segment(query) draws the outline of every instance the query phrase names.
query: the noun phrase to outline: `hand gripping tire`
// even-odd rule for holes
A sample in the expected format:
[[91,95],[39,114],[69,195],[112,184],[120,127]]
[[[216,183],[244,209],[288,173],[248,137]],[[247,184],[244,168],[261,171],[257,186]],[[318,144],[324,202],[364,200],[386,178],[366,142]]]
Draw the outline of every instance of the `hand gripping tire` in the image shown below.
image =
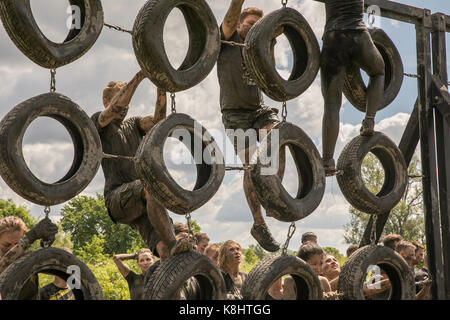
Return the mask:
[[[89,268],[80,260],[68,252],[64,250],[56,248],[46,248],[27,253],[13,263],[5,270],[0,275],[0,291],[1,295],[4,300],[17,300],[23,287],[33,274],[42,273],[58,276],[64,280],[67,281],[70,276],[79,274],[79,289],[76,288],[72,289],[76,300],[103,300],[102,290],[96,278]],[[77,273],[74,267],[79,268],[79,273]],[[77,285],[77,279],[72,283]]]
[[[164,120],[157,124],[145,137],[136,153],[136,170],[145,188],[165,207],[175,213],[183,215],[195,211],[211,199],[220,187],[225,173],[225,169],[223,156],[217,144],[204,127],[199,123],[186,114],[176,113],[170,115]],[[165,140],[173,134],[178,136],[189,150],[197,163],[197,181],[192,191],[182,188],[170,175],[164,163],[163,151]]]
[[322,291],[320,282],[317,275],[308,264],[301,259],[295,256],[283,254],[276,254],[268,257],[259,262],[250,272],[242,287],[241,292],[244,300],[264,300],[269,289],[276,280],[285,275],[289,275],[294,279],[296,286],[296,300],[322,300]]
[[[94,177],[101,163],[102,157],[102,147],[100,138],[96,129],[88,115],[76,104],[68,98],[60,94],[54,93],[47,93],[32,98],[21,103],[12,109],[0,122],[0,174],[9,187],[22,197],[34,203],[45,206],[57,205],[72,198],[84,190]],[[38,179],[29,169],[24,159],[22,151],[22,141],[26,130],[30,123],[39,116],[51,117],[61,123],[70,133],[74,146],[74,159],[71,167],[65,176],[55,183],[46,183]]]
[[[313,212],[318,206],[322,200],[325,189],[325,175],[320,154],[312,141],[302,129],[291,123],[287,122],[281,122],[275,126],[261,143],[251,160],[252,168],[250,171],[250,177],[259,200],[265,209],[268,216],[271,216],[280,221],[291,222],[299,220],[304,218]],[[264,173],[265,166],[272,159],[278,159],[278,153],[271,155],[272,144],[276,147],[280,148],[286,145],[289,146],[296,165],[299,178],[299,187],[298,192],[295,198],[290,195],[284,187],[275,170],[273,175],[268,172]],[[275,133],[278,132],[278,138]]]
[[[210,73],[218,58],[220,46],[220,35],[216,19],[208,4],[203,0],[150,0],[143,6],[135,20],[133,31],[133,45],[136,57],[141,68],[156,86],[172,93],[190,88],[198,84]],[[163,29],[169,13],[176,7],[181,11],[185,18],[189,34],[189,46],[187,55],[180,67],[176,71],[171,65],[165,51],[163,39]]]
[[[267,96],[276,101],[286,101],[294,98],[300,95],[309,87],[316,77],[320,66],[320,50],[318,42],[314,33],[306,20],[297,10],[290,8],[283,8],[270,13],[265,16],[256,23],[251,29],[246,37],[245,44],[247,45],[243,51],[244,60],[252,77]],[[288,39],[293,51],[293,68],[290,76],[288,80],[283,79],[278,73],[272,57],[270,48],[273,34],[280,26],[284,26],[284,33]]]
[[146,282],[144,290],[144,300],[172,300],[177,298],[177,294],[182,288],[184,283],[193,277],[197,287],[197,291],[194,296],[189,297],[192,299],[199,300],[225,300],[226,296],[226,291],[225,282],[220,271],[208,257],[198,252],[190,250],[170,257],[159,266],[152,274],[149,280]]
[[71,6],[76,6],[80,9],[81,21],[81,29],[75,28],[71,29],[63,43],[56,43],[47,39],[38,26],[33,16],[30,4],[30,0],[2,0],[0,3],[0,15],[4,26],[11,39],[19,49],[23,53],[30,59],[37,64],[45,68],[54,69],[65,65],[79,58],[91,48],[99,36],[103,27],[103,10],[100,0],[69,0]]
[[[372,214],[379,214],[391,210],[401,199],[406,189],[408,181],[407,168],[404,158],[401,152],[394,142],[381,132],[376,132],[373,136],[368,137],[358,136],[345,146],[338,160],[337,167],[343,173],[337,175],[337,181],[344,196],[350,204],[360,211]],[[384,182],[382,187],[378,194],[373,194],[366,188],[361,173],[361,168],[363,160],[368,152],[372,152],[380,161],[384,169],[385,175]]]
[[359,249],[353,253],[343,266],[339,278],[338,287],[338,291],[343,294],[343,300],[365,300],[363,289],[363,284],[366,280],[366,274],[369,266],[376,265],[387,273],[391,284],[391,289],[390,300],[415,300],[415,287],[414,276],[404,259],[397,253],[389,247],[373,245],[369,245]]
[[[387,106],[397,97],[402,85],[404,74],[404,70],[401,57],[395,45],[385,32],[381,29],[368,29],[374,43],[383,58],[385,65],[385,84],[380,110]],[[355,65],[351,65],[347,69],[344,81],[343,92],[346,97],[350,102],[354,106],[361,112],[366,112],[366,93],[367,89],[362,77],[359,67]]]

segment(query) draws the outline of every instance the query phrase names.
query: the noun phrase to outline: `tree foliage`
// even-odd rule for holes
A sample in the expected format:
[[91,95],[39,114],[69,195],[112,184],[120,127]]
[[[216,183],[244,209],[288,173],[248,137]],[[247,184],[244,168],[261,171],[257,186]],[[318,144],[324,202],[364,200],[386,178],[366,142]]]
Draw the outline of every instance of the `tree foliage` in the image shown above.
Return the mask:
[[37,220],[36,218],[31,215],[28,209],[23,206],[16,206],[12,199],[4,200],[5,199],[0,199],[0,218],[6,217],[9,216],[15,216],[21,218],[29,229],[30,229],[36,224]]
[[[424,226],[423,209],[422,186],[420,179],[415,177],[420,176],[420,163],[417,157],[414,156],[408,169],[408,174],[411,178],[409,179],[406,191],[401,200],[391,211],[389,218],[383,230],[382,237],[388,234],[393,233],[399,234],[406,240],[412,241],[415,240],[424,243]],[[364,160],[361,171],[365,185],[371,192],[376,194],[381,189],[384,179],[384,171],[382,165],[374,155],[369,153]],[[344,235],[345,242],[349,244],[358,244],[362,238],[365,228],[371,215],[361,212],[351,206],[349,210],[351,217],[350,222],[344,225],[345,234]]]

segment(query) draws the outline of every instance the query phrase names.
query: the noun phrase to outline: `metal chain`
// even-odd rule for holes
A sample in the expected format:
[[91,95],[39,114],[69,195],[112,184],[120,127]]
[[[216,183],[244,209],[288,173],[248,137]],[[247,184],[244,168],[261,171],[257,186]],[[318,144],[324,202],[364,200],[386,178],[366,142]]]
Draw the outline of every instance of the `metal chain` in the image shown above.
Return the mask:
[[282,114],[281,112],[282,118],[282,122],[286,122],[287,114],[288,113],[287,110],[287,103],[285,102],[283,102],[282,107]]
[[241,167],[225,166],[225,171],[237,171],[248,170],[252,170],[254,166],[255,165],[244,165]]
[[404,76],[414,78],[419,78],[417,79],[421,78],[421,76],[417,74],[414,74],[404,73]]
[[378,219],[377,215],[373,215],[372,228],[371,227],[370,241],[371,245],[375,245],[377,235],[376,233],[376,229],[377,217]]
[[286,6],[288,2],[288,0],[281,0],[281,3],[283,7],[287,7]]
[[221,43],[232,46],[242,47],[246,47],[246,44],[244,43],[239,43],[231,41],[229,41],[221,40]]
[[282,253],[284,256],[287,252],[287,249],[290,241],[292,237],[296,230],[295,222],[292,222],[289,227],[288,232],[287,238],[285,243],[284,244],[282,248]]
[[172,113],[176,113],[176,108],[175,93],[171,93],[170,95],[171,101],[171,111]]
[[191,217],[190,213],[187,213],[185,216],[187,221],[188,231],[188,240],[190,241],[194,241],[194,234],[191,227]]
[[51,78],[50,85],[50,92],[52,92],[52,93],[56,91],[56,79],[55,77],[56,73],[56,69],[50,69]]
[[45,218],[48,218],[50,212],[50,208],[51,207],[47,206],[44,208]]
[[[50,241],[41,240],[41,246],[42,248],[46,248],[50,247],[53,243],[54,242],[50,240]],[[45,215],[45,219],[48,219],[49,217],[50,212],[50,208],[49,206],[45,206],[44,211]]]
[[137,162],[137,158],[135,157],[125,156],[119,155],[115,155],[107,154],[103,153],[102,157],[105,159],[125,160],[135,162]]
[[129,30],[124,29],[118,26],[110,25],[111,24],[104,23],[104,26],[108,27],[112,29],[114,29],[118,31],[128,33],[133,35],[133,32]]

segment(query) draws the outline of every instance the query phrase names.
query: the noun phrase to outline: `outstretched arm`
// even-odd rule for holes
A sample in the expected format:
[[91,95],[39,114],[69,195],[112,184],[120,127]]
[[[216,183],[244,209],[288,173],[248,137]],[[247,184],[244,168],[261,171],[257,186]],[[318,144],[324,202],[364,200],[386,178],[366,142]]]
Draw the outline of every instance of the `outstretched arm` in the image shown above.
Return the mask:
[[155,111],[153,116],[151,115],[144,117],[140,120],[140,126],[143,131],[147,132],[157,123],[166,117],[167,102],[166,93],[165,91],[159,88],[157,90],[157,98],[155,107]]
[[231,0],[231,3],[222,23],[222,30],[226,40],[230,39],[233,34],[236,30],[239,24],[239,19],[244,1],[245,0]]
[[120,117],[120,113],[122,113],[128,106],[137,88],[140,83],[145,77],[143,72],[139,71],[133,78],[130,82],[129,82],[115,95],[110,103],[105,110],[103,110],[99,116],[98,121],[100,127],[105,127],[113,120],[117,117]]
[[129,267],[123,263],[123,260],[134,259],[136,258],[136,254],[117,254],[119,255],[114,255],[113,260],[118,268],[120,272],[124,278],[127,277],[130,271]]

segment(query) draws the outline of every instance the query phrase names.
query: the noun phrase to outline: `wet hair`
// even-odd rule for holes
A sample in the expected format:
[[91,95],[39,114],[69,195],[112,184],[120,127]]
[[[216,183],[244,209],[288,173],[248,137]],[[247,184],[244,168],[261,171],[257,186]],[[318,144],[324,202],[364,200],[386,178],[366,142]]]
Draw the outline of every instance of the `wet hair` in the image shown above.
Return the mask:
[[359,247],[358,245],[353,245],[355,244],[351,245],[347,248],[346,253],[347,258],[351,256]]
[[146,253],[150,253],[153,257],[152,251],[150,249],[146,248],[144,248],[140,249],[137,253],[137,258],[136,256],[137,261],[139,261],[139,257],[140,255]]
[[383,242],[383,245],[389,247],[394,250],[395,250],[394,243],[398,241],[402,241],[403,240],[402,236],[401,236],[397,234],[390,234],[386,236],[385,236],[382,242]]
[[302,244],[296,256],[305,261],[306,261],[311,257],[314,255],[323,255],[324,252],[322,248],[318,245],[312,242],[307,242],[303,244]]
[[400,241],[395,250],[400,253],[402,251],[408,248],[409,247],[411,247],[415,249],[416,248],[413,243],[406,241]]
[[218,264],[220,269],[224,271],[225,269],[224,270],[226,263],[226,254],[228,250],[232,245],[237,244],[241,250],[242,252],[242,248],[240,244],[232,240],[227,240],[227,241],[223,243],[219,250]]
[[194,236],[196,240],[197,243],[199,243],[204,240],[210,241],[210,239],[206,233],[204,233],[198,232],[194,234]]
[[307,233],[303,233],[301,239],[302,244],[304,244],[309,241],[317,241],[317,235],[312,232],[305,232]]
[[211,251],[218,251],[220,250],[220,246],[218,244],[212,243],[214,244],[209,244],[205,249],[205,254],[207,254]]
[[113,98],[118,92],[121,89],[127,84],[126,82],[116,81],[112,81],[108,83],[108,85],[104,88],[103,93],[103,99],[105,99],[109,101],[111,101]]
[[264,15],[263,11],[261,9],[254,7],[251,7],[243,9],[240,15],[239,22],[242,23],[247,16],[252,15],[258,15],[261,19]]
[[176,222],[173,224],[175,235],[180,234],[178,233],[182,232],[188,233],[189,230],[187,225],[179,222]]
[[423,245],[417,241],[412,241],[411,243],[415,246],[415,250],[416,252],[420,249],[425,249],[424,245]]
[[5,233],[10,232],[21,231],[24,233],[28,231],[28,229],[25,224],[23,220],[21,218],[14,216],[8,216],[0,219],[0,236]]

